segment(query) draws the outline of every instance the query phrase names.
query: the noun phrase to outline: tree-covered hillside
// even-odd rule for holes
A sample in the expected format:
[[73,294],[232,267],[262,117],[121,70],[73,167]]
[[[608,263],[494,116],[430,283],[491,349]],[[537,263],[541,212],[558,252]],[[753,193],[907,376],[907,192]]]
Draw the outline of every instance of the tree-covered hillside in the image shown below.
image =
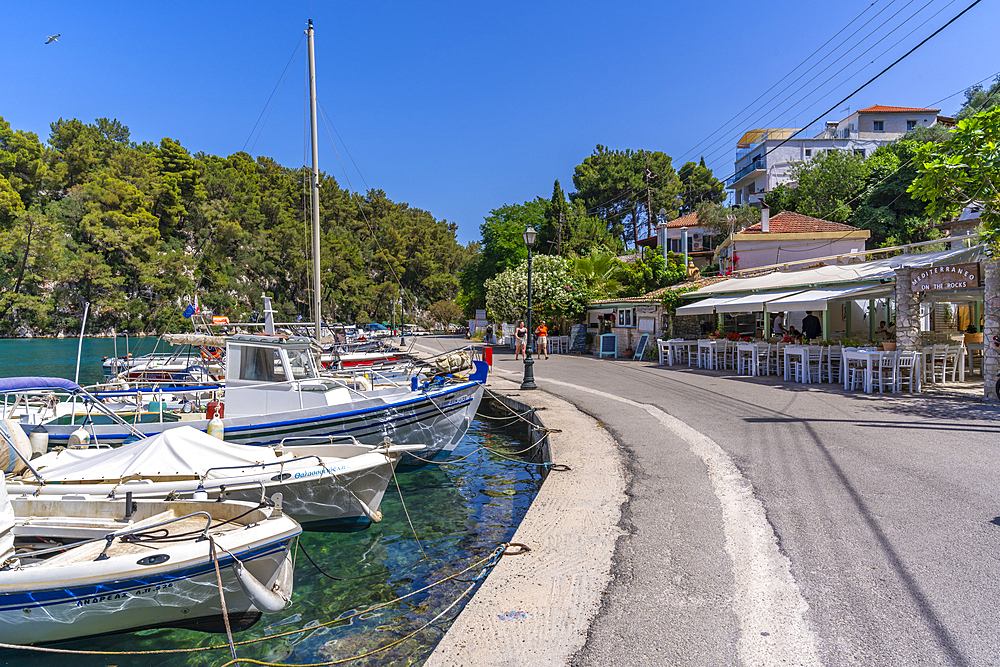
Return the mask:
[[[260,309],[262,293],[272,295],[282,318],[311,318],[311,236],[303,168],[289,169],[268,158],[239,153],[224,157],[191,152],[167,137],[158,144],[130,142],[129,129],[116,120],[98,119],[93,124],[61,119],[53,124],[46,144],[33,133],[14,130],[0,117],[0,336],[27,330],[44,333],[78,329],[85,301],[91,304],[92,321],[87,328],[156,332],[191,329],[180,313],[197,293],[199,302],[235,319],[247,318]],[[321,176],[321,252],[323,317],[332,322],[390,318],[403,293],[408,312],[456,297],[459,275],[475,250],[457,244],[456,226],[406,204],[393,202],[379,189],[354,197],[326,175]]]

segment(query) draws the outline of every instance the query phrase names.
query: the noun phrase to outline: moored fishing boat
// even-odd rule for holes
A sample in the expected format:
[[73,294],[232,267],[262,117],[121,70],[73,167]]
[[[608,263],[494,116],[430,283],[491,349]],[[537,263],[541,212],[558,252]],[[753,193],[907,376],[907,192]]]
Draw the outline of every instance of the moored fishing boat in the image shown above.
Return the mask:
[[[489,366],[482,362],[474,362],[476,371],[464,380],[411,381],[410,386],[384,386],[368,391],[356,391],[340,379],[321,376],[316,367],[310,340],[277,336],[234,336],[227,339],[225,400],[221,417],[225,440],[241,444],[290,445],[309,444],[308,438],[315,436],[354,436],[360,443],[376,445],[386,439],[398,445],[419,444],[421,449],[405,454],[404,464],[412,464],[451,452],[468,429],[480,403]],[[79,406],[66,417],[45,417],[46,400],[36,412],[20,410],[15,414],[5,413],[3,417],[16,416],[27,433],[37,426],[45,428],[50,445],[68,445],[72,434],[82,429],[93,443],[116,445],[136,436],[150,436],[185,424],[206,432],[211,421],[208,414],[159,412],[160,419],[127,425],[100,410],[99,401],[70,381],[50,378],[0,378],[0,394],[10,395],[39,398],[39,390],[69,392],[69,401]],[[11,405],[24,405],[20,398]]]
[[[0,490],[0,643],[35,644],[154,627],[183,627],[212,631],[223,630],[221,594],[233,629],[245,629],[254,623],[263,611],[274,613],[286,607],[291,598],[293,564],[289,548],[302,528],[275,507],[233,502],[90,500],[72,496],[42,498],[22,497],[8,498],[5,488]],[[216,565],[221,576],[221,591],[216,574]]]
[[342,441],[327,437],[324,443],[286,447],[260,447],[227,443],[185,425],[117,448],[67,448],[30,460],[30,469],[7,479],[8,494],[44,497],[72,493],[112,499],[130,492],[134,498],[154,499],[203,497],[253,501],[281,492],[284,512],[305,526],[349,528],[366,526],[372,521],[381,521],[380,504],[394,469],[404,450],[418,446],[397,446],[386,443],[375,446],[362,445],[351,438]]

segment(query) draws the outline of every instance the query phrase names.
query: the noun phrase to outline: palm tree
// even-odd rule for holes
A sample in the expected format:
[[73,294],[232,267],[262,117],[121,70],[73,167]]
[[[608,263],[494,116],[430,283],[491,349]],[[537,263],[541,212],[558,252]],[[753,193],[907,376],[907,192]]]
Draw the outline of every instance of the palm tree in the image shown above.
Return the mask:
[[584,281],[593,298],[604,298],[614,296],[623,288],[617,277],[620,271],[619,260],[604,249],[595,247],[591,249],[588,255],[574,258],[574,268]]

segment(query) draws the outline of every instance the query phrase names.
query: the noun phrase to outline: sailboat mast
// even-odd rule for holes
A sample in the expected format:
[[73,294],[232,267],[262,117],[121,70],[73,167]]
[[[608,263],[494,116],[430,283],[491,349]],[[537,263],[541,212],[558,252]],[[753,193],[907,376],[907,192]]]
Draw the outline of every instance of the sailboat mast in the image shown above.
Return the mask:
[[313,273],[314,291],[313,307],[315,327],[315,337],[318,343],[321,337],[321,292],[320,269],[320,232],[319,209],[319,172],[318,149],[317,114],[315,73],[314,37],[313,22],[309,19],[307,32],[308,40],[308,54],[311,130],[312,167],[310,181],[313,241]]

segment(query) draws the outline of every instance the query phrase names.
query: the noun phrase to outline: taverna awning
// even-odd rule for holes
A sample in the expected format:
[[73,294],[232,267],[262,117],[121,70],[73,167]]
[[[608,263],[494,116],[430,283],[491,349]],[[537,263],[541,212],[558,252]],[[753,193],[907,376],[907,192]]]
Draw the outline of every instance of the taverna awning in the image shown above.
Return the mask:
[[763,310],[766,303],[769,311],[771,302],[783,298],[791,297],[803,291],[799,289],[794,289],[745,295],[725,302],[716,307],[716,312],[723,313],[736,313],[759,312]]
[[815,289],[801,292],[768,302],[768,310],[772,312],[799,311],[822,311],[827,310],[829,301],[850,298],[868,298],[883,297],[892,293],[892,286],[878,283],[864,283],[866,284],[840,286]]
[[676,308],[676,315],[680,316],[689,315],[701,315],[712,314],[717,307],[730,301],[737,300],[733,297],[710,297],[691,304]]
[[982,257],[984,245],[923,254],[904,254],[884,259],[854,264],[826,265],[810,269],[785,272],[775,272],[748,278],[735,278],[713,284],[683,295],[684,299],[706,297],[731,298],[756,293],[796,288],[800,291],[849,285],[891,283],[895,281],[895,269],[903,267],[918,268],[977,261]]

